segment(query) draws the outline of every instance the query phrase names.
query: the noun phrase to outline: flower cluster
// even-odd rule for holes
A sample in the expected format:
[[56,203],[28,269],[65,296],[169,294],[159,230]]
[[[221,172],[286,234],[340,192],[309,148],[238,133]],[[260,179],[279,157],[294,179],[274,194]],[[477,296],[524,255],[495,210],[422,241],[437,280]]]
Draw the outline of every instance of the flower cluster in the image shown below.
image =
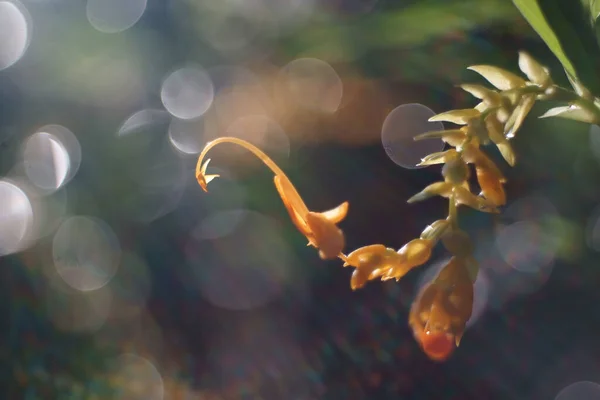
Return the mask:
[[[410,241],[397,251],[382,245],[365,246],[343,257],[345,264],[355,268],[351,282],[353,289],[363,286],[367,281],[379,278],[383,280],[394,278],[398,280],[412,269],[427,262],[435,245],[440,242],[452,256],[451,260],[434,279],[422,288],[411,308],[409,322],[415,337],[427,355],[434,360],[445,360],[460,342],[467,322],[471,315],[473,302],[473,285],[477,276],[478,266],[472,256],[473,248],[469,235],[458,227],[457,208],[462,205],[484,212],[497,213],[506,202],[504,187],[506,180],[500,169],[482,150],[482,146],[493,142],[509,165],[514,166],[516,158],[510,143],[537,99],[553,85],[548,70],[523,51],[519,55],[519,65],[527,80],[495,66],[479,65],[468,68],[478,73],[494,86],[495,90],[480,85],[464,84],[460,87],[482,101],[473,108],[453,110],[436,115],[429,120],[449,122],[461,127],[442,131],[429,132],[416,136],[415,140],[440,139],[451,147],[447,150],[426,156],[419,165],[443,164],[441,171],[443,179],[428,186],[408,200],[409,204],[439,195],[449,200],[449,211],[446,219],[435,221],[422,232],[419,238]],[[480,193],[476,195],[471,188],[471,178],[473,168]]]
[[[254,153],[274,174],[274,184],[295,226],[308,240],[308,244],[317,248],[322,259],[340,258],[346,266],[354,267],[350,283],[352,289],[362,288],[367,282],[377,279],[397,281],[413,269],[424,264],[430,259],[434,247],[440,242],[453,257],[433,280],[423,287],[411,307],[409,321],[415,338],[425,353],[433,360],[446,360],[459,344],[472,311],[473,301],[473,287],[479,269],[473,255],[473,246],[468,234],[459,228],[457,210],[462,205],[487,213],[498,213],[500,207],[506,204],[504,185],[506,180],[500,169],[482,150],[482,146],[493,143],[511,167],[515,164],[516,158],[510,143],[537,99],[553,98],[558,92],[550,77],[549,71],[525,52],[519,52],[519,66],[526,79],[494,66],[480,65],[469,67],[488,81],[496,89],[474,84],[464,84],[460,87],[482,101],[473,108],[453,110],[436,115],[429,120],[449,122],[460,127],[453,129],[431,132],[416,136],[415,140],[440,139],[451,147],[447,150],[429,155],[422,159],[421,165],[443,164],[441,174],[443,179],[428,186],[407,201],[411,203],[437,196],[447,198],[449,203],[447,218],[435,221],[425,228],[418,238],[411,240],[398,250],[379,244],[364,246],[346,255],[342,253],[345,245],[344,234],[337,225],[347,215],[349,203],[345,202],[335,208],[324,212],[310,211],[291,182],[280,168],[258,148],[238,138],[223,137],[208,143],[199,157],[196,172],[197,181],[206,192],[208,182],[218,176],[206,174],[208,161],[203,162],[206,153],[217,144],[227,142],[239,145]],[[480,194],[473,193],[471,180],[473,169]]]

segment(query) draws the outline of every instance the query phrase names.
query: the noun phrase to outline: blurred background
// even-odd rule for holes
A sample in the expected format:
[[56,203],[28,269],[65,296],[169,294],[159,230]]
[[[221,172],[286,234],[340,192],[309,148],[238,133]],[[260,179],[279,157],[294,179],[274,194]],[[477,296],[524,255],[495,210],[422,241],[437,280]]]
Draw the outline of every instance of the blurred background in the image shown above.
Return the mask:
[[207,141],[225,135],[241,137],[263,148],[286,171],[312,210],[327,210],[348,199],[351,211],[341,225],[347,236],[347,251],[378,242],[396,248],[419,235],[426,225],[446,215],[446,203],[440,198],[409,206],[406,199],[440,177],[438,168],[415,169],[420,157],[443,148],[440,142],[412,142],[413,135],[445,126],[426,119],[447,109],[472,107],[477,103],[454,85],[463,82],[484,83],[467,65],[486,63],[517,71],[517,51],[523,49],[551,68],[555,81],[568,85],[559,64],[508,0],[0,0],[0,380],[2,399],[454,399],[600,399],[600,351],[598,343],[600,288],[600,128],[569,121],[535,119],[552,104],[537,105],[514,142],[519,164],[510,170],[492,147],[488,150],[508,177],[509,204],[499,217],[461,209],[461,225],[475,238],[481,270],[476,283],[476,306],[460,348],[447,363],[433,363],[421,352],[407,324],[408,310],[416,292],[449,257],[439,248],[430,262],[398,282],[374,282],[354,293],[349,286],[350,272],[337,261],[322,261],[291,222],[273,185],[272,174],[244,150],[226,143],[212,150],[210,171],[222,174],[205,194],[194,180],[196,158]]

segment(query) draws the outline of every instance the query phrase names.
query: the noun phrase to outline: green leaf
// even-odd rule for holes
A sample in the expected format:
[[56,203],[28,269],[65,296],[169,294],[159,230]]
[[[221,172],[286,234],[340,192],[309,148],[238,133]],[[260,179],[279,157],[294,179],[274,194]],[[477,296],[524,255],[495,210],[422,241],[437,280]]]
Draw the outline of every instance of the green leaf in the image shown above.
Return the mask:
[[592,24],[597,20],[599,15],[600,15],[600,1],[596,0],[581,0],[585,9],[586,9],[590,16],[590,17]]
[[559,39],[548,22],[537,0],[513,0],[513,2],[520,12],[559,60],[567,72],[573,76],[577,78],[577,74],[573,65],[567,56],[563,48]]
[[591,3],[583,4],[582,1],[592,2],[597,0],[512,0],[518,9],[536,31],[559,60],[567,73],[579,81],[593,93],[597,95],[600,94],[600,79],[597,73],[600,62],[600,51],[590,21]]

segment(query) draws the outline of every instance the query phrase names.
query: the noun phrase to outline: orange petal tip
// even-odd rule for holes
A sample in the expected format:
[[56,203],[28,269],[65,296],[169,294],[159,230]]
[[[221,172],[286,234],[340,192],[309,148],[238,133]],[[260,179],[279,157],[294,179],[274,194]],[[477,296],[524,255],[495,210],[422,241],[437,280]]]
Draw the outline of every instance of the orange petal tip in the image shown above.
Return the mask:
[[435,361],[444,361],[450,357],[456,347],[454,335],[442,332],[435,332],[425,331],[420,338],[420,343],[425,354],[431,359]]

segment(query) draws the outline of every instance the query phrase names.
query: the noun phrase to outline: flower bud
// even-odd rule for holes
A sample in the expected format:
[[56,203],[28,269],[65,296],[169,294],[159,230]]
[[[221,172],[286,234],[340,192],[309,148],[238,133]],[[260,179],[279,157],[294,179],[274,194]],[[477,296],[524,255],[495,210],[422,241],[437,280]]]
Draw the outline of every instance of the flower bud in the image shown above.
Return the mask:
[[427,355],[433,360],[442,361],[448,358],[459,344],[464,332],[466,324],[472,314],[473,300],[473,285],[471,281],[463,258],[453,257],[433,281],[425,285],[412,304],[409,316],[409,322],[415,338]]
[[427,239],[436,242],[444,233],[450,225],[450,222],[446,219],[442,220],[438,220],[427,226],[423,231],[420,236],[421,239]]
[[451,231],[447,231],[442,237],[442,242],[444,246],[449,252],[455,256],[460,257],[466,257],[470,256],[473,252],[473,245],[471,240],[468,234],[461,230],[453,230]]
[[431,255],[433,244],[432,240],[424,239],[413,239],[402,247],[397,253],[404,256],[406,260],[406,264],[412,267],[418,266],[423,264],[428,261]]
[[528,78],[532,82],[544,88],[548,86],[552,83],[548,69],[540,64],[530,55],[524,51],[520,51],[518,63],[521,70]]
[[446,182],[454,184],[461,184],[469,178],[470,174],[469,168],[465,162],[460,158],[456,158],[446,162],[442,169],[442,174]]

